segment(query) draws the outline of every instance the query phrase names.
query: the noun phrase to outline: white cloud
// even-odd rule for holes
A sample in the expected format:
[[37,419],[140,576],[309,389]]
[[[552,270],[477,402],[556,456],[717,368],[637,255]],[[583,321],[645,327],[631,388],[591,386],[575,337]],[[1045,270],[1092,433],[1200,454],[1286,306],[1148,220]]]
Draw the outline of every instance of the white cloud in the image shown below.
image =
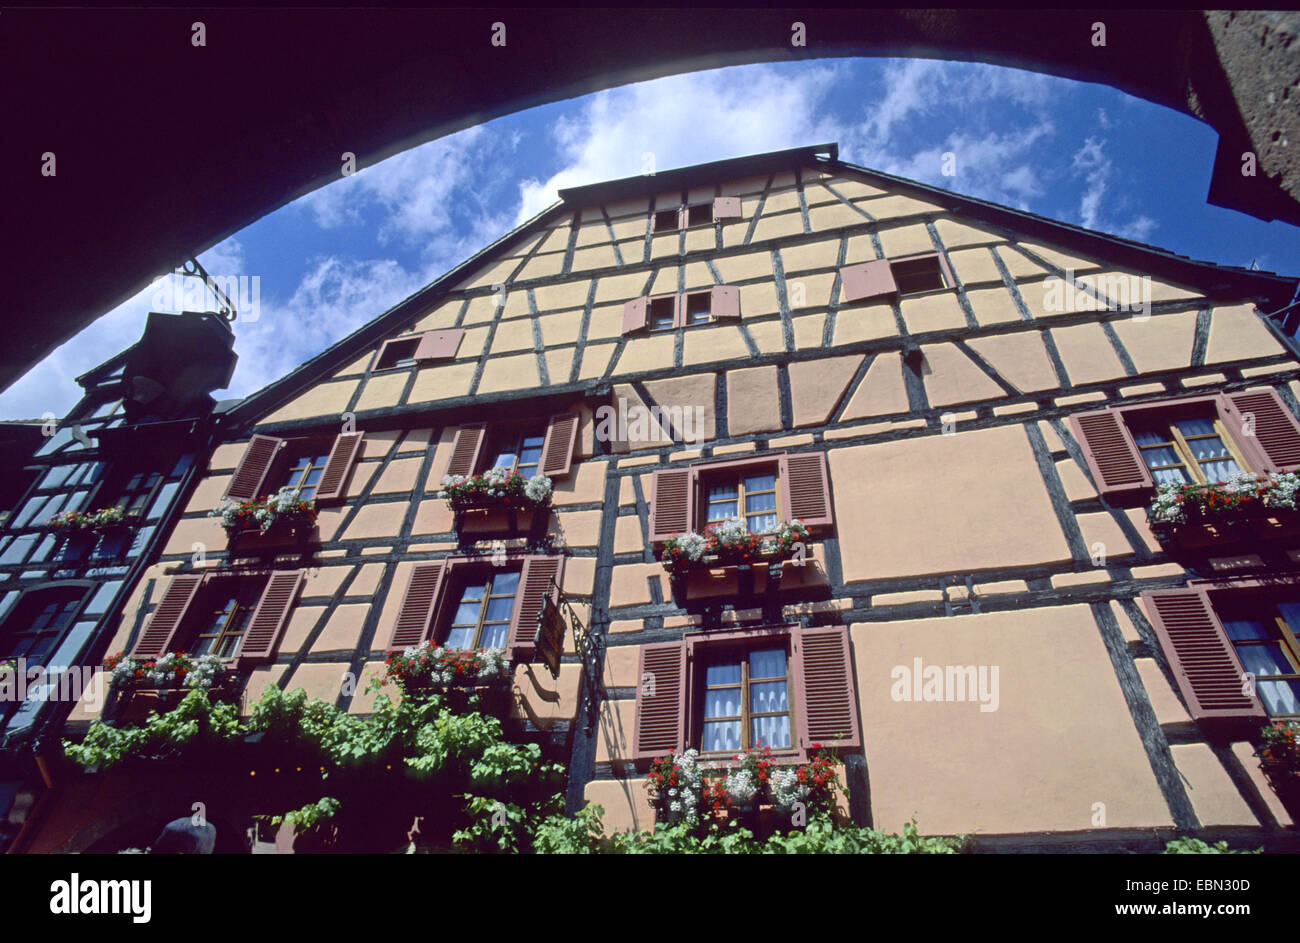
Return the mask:
[[746,66],[681,75],[600,92],[588,99],[579,112],[556,122],[553,130],[562,169],[545,180],[529,179],[520,183],[521,206],[516,220],[525,221],[557,200],[557,190],[642,174],[649,154],[657,171],[734,157],[836,140],[841,129],[830,120],[817,117],[827,97],[849,73],[846,64],[833,63],[795,70],[767,65]]
[[1079,202],[1079,224],[1086,228],[1110,233],[1141,242],[1147,242],[1158,227],[1157,220],[1140,213],[1123,223],[1116,221],[1116,214],[1125,210],[1130,201],[1124,197],[1111,196],[1111,184],[1114,172],[1114,163],[1106,152],[1106,142],[1090,135],[1072,157],[1071,165],[1075,175],[1083,178],[1085,188]]

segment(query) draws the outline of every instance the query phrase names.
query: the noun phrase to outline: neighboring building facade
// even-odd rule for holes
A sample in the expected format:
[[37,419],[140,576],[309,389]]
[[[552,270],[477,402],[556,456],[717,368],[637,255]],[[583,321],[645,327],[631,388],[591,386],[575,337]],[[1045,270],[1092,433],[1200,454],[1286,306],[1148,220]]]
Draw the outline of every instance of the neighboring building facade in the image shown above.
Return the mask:
[[[1268,717],[1300,716],[1298,536],[1280,519],[1251,534],[1152,530],[1143,511],[1159,482],[1300,469],[1300,365],[1289,342],[1265,316],[1293,301],[1297,279],[1206,264],[841,163],[833,145],[767,154],[564,191],[560,203],[300,368],[222,415],[222,439],[154,562],[127,601],[109,651],[225,650],[244,684],[244,710],[272,682],[365,714],[386,654],[421,642],[507,649],[514,663],[509,726],[569,765],[569,810],[598,801],[612,830],[654,824],[641,775],[651,757],[693,747],[722,760],[760,741],[794,762],[819,742],[839,752],[855,820],[895,832],[915,814],[925,834],[977,833],[983,848],[1156,847],[1155,834],[1244,835],[1279,847],[1291,840],[1292,816],[1262,773],[1250,742]],[[170,783],[149,783],[155,805],[81,776],[24,850],[80,850],[164,805]],[[784,562],[665,570],[659,555],[681,535],[739,515],[756,534],[797,518],[811,533]],[[208,512],[224,498],[242,500],[288,488],[322,508],[307,545],[230,541]],[[445,475],[479,474],[496,466],[552,478],[551,506],[531,513],[452,512],[438,495]],[[571,633],[556,677],[538,662],[533,630],[548,598],[562,598],[588,632],[580,651]],[[98,715],[81,704],[69,731]]]
[[[18,836],[30,816],[51,800],[63,721],[82,696],[102,706],[105,689],[93,676],[130,593],[157,553],[206,463],[215,428],[216,405],[209,392],[227,385],[234,368],[233,335],[225,318],[215,312],[151,315],[140,341],[77,379],[85,394],[63,420],[32,423],[31,435],[8,443],[0,540],[0,662],[15,659],[24,676],[0,687],[0,849]],[[50,521],[88,514],[112,508],[120,520],[58,529]]]

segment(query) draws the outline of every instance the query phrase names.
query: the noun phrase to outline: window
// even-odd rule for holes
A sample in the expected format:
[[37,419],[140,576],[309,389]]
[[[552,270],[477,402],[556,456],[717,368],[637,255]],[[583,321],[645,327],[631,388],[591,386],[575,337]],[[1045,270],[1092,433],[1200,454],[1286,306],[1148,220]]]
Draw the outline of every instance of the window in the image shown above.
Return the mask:
[[0,660],[11,658],[22,658],[34,665],[43,665],[71,625],[89,588],[85,583],[72,586],[45,588],[28,592],[21,598],[0,628]]
[[432,361],[454,359],[465,332],[459,328],[426,332],[387,340],[379,348],[371,370],[375,371],[403,368]]
[[239,576],[225,573],[185,574],[173,576],[131,651],[131,656],[137,658],[155,658],[172,651],[188,651],[197,655],[212,654],[242,662],[268,660],[273,654],[304,581],[304,571],[275,571],[266,577]]
[[758,534],[771,532],[777,527],[777,476],[775,471],[755,474],[740,474],[727,482],[707,484],[705,525],[743,516],[750,532]]
[[140,471],[128,475],[117,489],[117,496],[112,505],[122,510],[127,519],[143,519],[149,507],[150,501],[163,479],[161,473],[146,471]]
[[566,478],[571,472],[579,429],[579,414],[571,412],[553,415],[543,423],[474,423],[448,428],[444,433],[444,440],[450,438],[453,447],[443,475],[470,475],[484,472],[497,467],[517,470],[529,477],[539,473],[554,479]]
[[470,579],[461,591],[444,644],[451,648],[470,649],[504,648],[507,643],[520,576],[518,571],[498,571],[480,579]]
[[945,257],[935,252],[920,255],[878,260],[847,266],[840,269],[841,299],[844,303],[887,300],[909,295],[953,288],[956,283]]
[[643,297],[630,300],[624,304],[623,334],[627,334],[646,330],[659,331],[690,325],[741,318],[739,289],[734,286],[717,285],[705,290],[654,297]]
[[1171,482],[1180,483],[1225,481],[1233,475],[1248,469],[1245,462],[1238,458],[1218,419],[1210,416],[1142,424],[1133,429],[1134,439],[1156,484]]
[[288,465],[283,475],[274,484],[279,484],[274,490],[279,493],[290,492],[305,501],[314,499],[319,483],[329,459],[328,454],[316,454],[317,449],[309,447],[305,449],[293,449],[283,464]]
[[503,566],[496,566],[480,558],[458,557],[416,565],[412,570],[386,650],[398,651],[430,641],[457,648],[506,648],[510,658],[525,661],[532,657],[538,618],[547,595],[554,595],[563,575],[563,556],[508,554]]
[[684,226],[689,227],[706,226],[726,220],[737,220],[742,218],[742,205],[739,197],[718,197],[713,199],[687,205],[655,210],[652,214],[652,232],[657,233],[676,231]]
[[703,666],[704,678],[702,688],[703,700],[700,706],[701,726],[699,741],[701,754],[729,754],[763,745],[775,750],[789,749],[792,742],[792,732],[788,657],[785,647],[718,653]]
[[829,530],[834,522],[825,454],[821,452],[779,453],[743,459],[703,462],[655,471],[650,514],[652,542],[659,543],[677,534],[705,528],[710,523],[743,515],[753,533],[771,531],[780,521],[800,520],[815,532]]
[[286,489],[293,491],[305,500],[313,499],[318,503],[341,502],[345,495],[348,478],[361,449],[364,433],[357,432],[328,437],[286,439],[254,434],[227,488],[226,497],[236,501],[247,501]]
[[1290,577],[1261,580],[1195,581],[1186,588],[1142,593],[1142,600],[1161,648],[1167,658],[1192,719],[1207,726],[1257,725],[1268,717],[1300,718],[1300,646],[1296,633],[1300,626],[1300,579]]
[[694,746],[704,755],[728,756],[761,743],[802,761],[814,742],[833,747],[859,747],[861,740],[847,626],[808,627],[781,625],[727,632],[689,633],[679,641],[639,647],[637,703],[632,755],[638,762]]
[[1271,473],[1300,470],[1300,425],[1274,389],[1191,397],[1087,412],[1070,417],[1071,427],[1103,499],[1118,504],[1140,504],[1149,501],[1157,484],[1165,482],[1211,482],[1223,480],[1237,472]]

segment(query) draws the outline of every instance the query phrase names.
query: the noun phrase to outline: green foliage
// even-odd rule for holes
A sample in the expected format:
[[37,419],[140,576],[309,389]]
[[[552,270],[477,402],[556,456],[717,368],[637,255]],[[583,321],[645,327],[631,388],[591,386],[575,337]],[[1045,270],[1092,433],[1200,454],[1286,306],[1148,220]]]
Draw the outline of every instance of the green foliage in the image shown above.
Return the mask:
[[271,826],[278,826],[283,823],[291,824],[298,833],[302,832],[314,826],[321,820],[331,818],[335,815],[341,806],[341,802],[335,798],[326,796],[316,802],[308,804],[296,810],[291,811],[282,816],[273,816],[270,820]]
[[1263,851],[1262,847],[1252,850],[1230,850],[1226,841],[1220,841],[1211,845],[1200,839],[1192,837],[1182,837],[1168,842],[1162,854],[1261,854]]
[[202,689],[190,691],[175,709],[162,714],[152,710],[142,725],[119,728],[95,721],[80,745],[64,741],[66,755],[86,769],[110,769],[130,758],[160,759],[178,756],[190,747],[228,742],[240,734],[241,727],[236,706],[226,703],[213,704]]
[[715,819],[695,828],[683,822],[650,830],[617,833],[606,839],[602,821],[604,808],[590,803],[571,820],[556,816],[543,821],[534,834],[534,850],[540,853],[582,854],[601,853],[630,854],[958,854],[969,850],[969,837],[922,837],[914,819],[904,827],[902,836],[835,822],[829,815],[815,816],[806,827],[760,839],[734,820],[723,823]]

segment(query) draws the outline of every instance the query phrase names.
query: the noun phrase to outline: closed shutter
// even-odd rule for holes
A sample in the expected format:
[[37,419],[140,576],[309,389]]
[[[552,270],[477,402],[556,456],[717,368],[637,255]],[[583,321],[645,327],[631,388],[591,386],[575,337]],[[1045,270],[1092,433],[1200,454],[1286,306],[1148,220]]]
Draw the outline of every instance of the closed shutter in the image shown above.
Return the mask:
[[686,646],[684,641],[641,646],[638,657],[637,688],[632,759],[651,760],[672,752],[681,752],[685,746],[686,708],[687,689],[686,682]]
[[238,659],[270,659],[287,622],[305,575],[300,570],[275,572],[270,577],[243,637],[237,653]]
[[713,217],[715,221],[726,219],[742,219],[742,205],[739,197],[718,197],[713,200]]
[[460,425],[455,435],[451,457],[445,474],[466,476],[474,474],[478,466],[480,453],[485,436],[486,424],[482,423]]
[[560,556],[527,556],[524,560],[515,601],[507,645],[508,655],[513,661],[530,662],[535,650],[534,640],[544,600],[548,595],[554,600],[558,600],[558,587],[561,581],[564,557]]
[[626,301],[623,311],[622,333],[627,334],[646,329],[648,325],[649,309],[649,299],[644,296]]
[[795,704],[800,749],[809,750],[816,742],[828,747],[861,747],[861,738],[847,626],[810,628],[794,628],[792,632],[795,666],[794,676]]
[[829,527],[834,523],[827,466],[825,453],[809,452],[781,456],[779,475],[786,520],[798,519],[810,527]]
[[418,362],[431,360],[452,359],[456,356],[461,341],[465,333],[464,329],[449,329],[447,330],[425,332],[421,336],[413,358]]
[[736,319],[741,317],[740,305],[739,288],[735,286],[718,285],[712,287],[710,291],[710,310],[714,319]]
[[187,611],[203,581],[203,575],[178,575],[171,579],[161,601],[143,630],[130,654],[134,658],[156,658],[168,652]]
[[225,497],[241,502],[252,500],[260,496],[262,487],[279,449],[286,443],[284,439],[260,435],[253,435],[228,487]]
[[1071,424],[1102,498],[1111,501],[1146,495],[1154,486],[1151,475],[1120,415],[1110,408],[1069,417]]
[[[1234,441],[1246,445],[1261,466],[1255,470],[1263,472],[1280,472],[1300,470],[1300,428],[1294,416],[1274,390],[1226,394],[1221,397],[1221,408]],[[1253,429],[1253,435],[1245,434],[1247,429]]]
[[1197,721],[1235,719],[1264,720],[1266,713],[1257,696],[1245,690],[1244,671],[1220,621],[1211,606],[1206,591],[1191,588],[1146,592],[1142,597],[1153,627],[1173,671],[1191,717]]
[[694,487],[695,473],[689,468],[659,470],[654,473],[652,506],[650,512],[650,538],[652,542],[661,542],[672,536],[692,529],[694,525]]
[[897,293],[898,289],[888,260],[878,260],[840,268],[841,284],[841,302],[848,303],[888,297]]
[[386,651],[398,651],[419,645],[428,638],[433,615],[445,569],[445,562],[439,561],[434,563],[418,564],[413,568]]
[[556,414],[550,417],[543,446],[540,473],[553,478],[564,478],[570,474],[575,445],[579,426],[579,416],[575,413]]
[[342,501],[345,495],[348,477],[360,452],[364,433],[342,433],[336,437],[329,454],[315,493],[315,499],[318,504],[325,502]]

